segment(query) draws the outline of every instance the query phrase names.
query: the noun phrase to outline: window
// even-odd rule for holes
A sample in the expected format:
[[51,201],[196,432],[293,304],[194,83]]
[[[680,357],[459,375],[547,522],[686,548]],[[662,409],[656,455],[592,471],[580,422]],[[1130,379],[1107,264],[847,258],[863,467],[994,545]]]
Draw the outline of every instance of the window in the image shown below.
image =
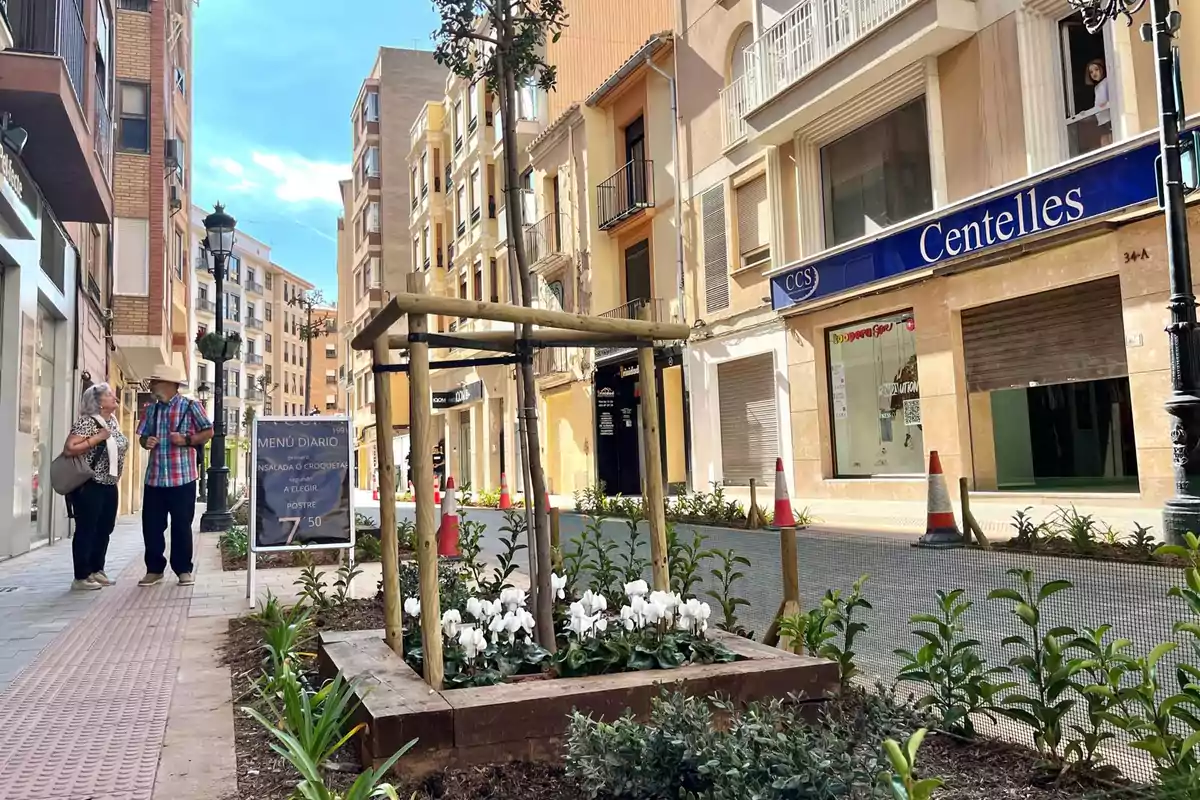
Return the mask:
[[701,197],[703,245],[706,309],[707,313],[714,313],[728,307],[730,302],[724,190],[724,185],[718,185],[706,191]]
[[199,324],[197,332],[198,338],[203,337],[208,332],[208,328],[206,324]]
[[241,315],[240,296],[226,292],[225,295],[225,319],[232,321],[240,321]]
[[378,202],[372,201],[368,207],[367,222],[367,229],[369,233],[378,233],[380,230],[380,207]]
[[761,175],[736,188],[738,238],[740,257],[740,267],[746,268],[751,267],[768,268],[770,264],[771,211],[768,202],[767,181],[765,175]]
[[269,272],[265,274],[265,289],[272,289],[273,280],[272,276]]
[[325,354],[327,359],[337,359],[337,348],[335,344],[327,344],[325,350],[326,350]]
[[482,260],[476,260],[474,267],[474,300],[479,301],[483,301],[483,279]]
[[369,92],[364,99],[363,113],[364,119],[368,122],[379,122],[379,96],[377,92]]
[[840,477],[861,477],[923,474],[925,470],[920,398],[915,345],[915,324],[911,310],[856,323],[827,331],[829,398],[833,430],[835,474]]
[[491,292],[490,298],[491,302],[495,303],[500,302],[500,285],[498,281],[498,263],[496,258],[490,258],[489,263],[489,284]]
[[273,349],[272,344],[272,336],[269,334],[265,334],[264,339],[264,349],[266,353],[271,353]]
[[822,183],[824,193],[825,247],[831,247],[877,231],[932,209],[932,186],[925,100],[920,98],[849,134],[821,149]]
[[149,153],[150,145],[149,120],[148,108],[149,86],[146,84],[121,81],[119,85],[118,147],[122,150],[130,152]]
[[183,95],[186,97],[186,74],[182,68],[176,66],[174,69],[174,81],[176,89]]
[[175,265],[174,265],[176,276],[181,280],[183,279],[185,252],[185,247],[183,234],[179,231],[175,229],[174,236],[174,245]]
[[[269,302],[264,303],[265,320],[269,322],[272,321],[273,313],[273,304]],[[269,275],[268,278],[269,281]]]
[[256,283],[256,273],[254,269],[248,267],[246,270],[246,280],[247,284],[252,284]]
[[471,220],[472,224],[476,223],[480,218],[480,205],[481,197],[480,174],[479,168],[477,167],[470,172],[469,195],[469,203],[471,210]]
[[1105,30],[1090,34],[1077,14],[1059,22],[1059,34],[1068,148],[1071,158],[1113,143],[1113,134],[1110,98],[1109,64],[1115,63],[1108,50]]
[[198,299],[203,301],[208,300],[209,289],[207,284],[200,284],[197,289],[198,293]]

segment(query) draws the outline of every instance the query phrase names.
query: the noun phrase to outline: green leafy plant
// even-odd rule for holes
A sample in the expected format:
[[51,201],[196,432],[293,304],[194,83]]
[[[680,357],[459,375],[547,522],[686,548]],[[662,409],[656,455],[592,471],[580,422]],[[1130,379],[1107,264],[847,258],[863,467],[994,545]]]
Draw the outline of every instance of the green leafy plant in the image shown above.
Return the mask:
[[912,634],[925,642],[916,652],[900,649],[894,651],[904,662],[897,680],[922,684],[928,687],[929,692],[918,700],[918,707],[934,710],[945,730],[968,737],[974,737],[976,732],[970,715],[980,712],[993,722],[999,694],[1016,686],[1013,682],[993,683],[994,676],[1007,675],[1012,671],[1004,667],[988,668],[978,651],[981,642],[965,635],[964,618],[973,606],[962,588],[949,592],[937,591],[937,614],[916,614],[909,621],[918,626]]
[[894,800],[930,800],[936,790],[945,784],[940,778],[930,778],[918,779],[916,775],[916,762],[919,749],[927,733],[926,729],[920,729],[911,735],[903,748],[893,739],[885,740],[883,747],[893,771],[881,774],[879,781],[889,788]]
[[[310,759],[320,768],[344,745],[366,727],[365,722],[351,727],[350,723],[360,703],[354,685],[346,680],[340,672],[316,692],[308,692],[288,670],[277,694],[267,694],[262,698],[275,727],[288,731],[294,736]],[[267,716],[254,709],[246,709],[247,713],[265,727],[271,727],[272,723]]]
[[1072,505],[1070,508],[1057,507],[1054,525],[1063,538],[1069,540],[1076,551],[1082,554],[1092,553],[1097,542],[1098,532],[1098,524],[1093,515],[1081,513]]
[[1068,740],[1063,754],[1076,770],[1094,770],[1102,758],[1099,747],[1115,737],[1111,730],[1110,719],[1117,707],[1125,675],[1136,666],[1134,659],[1125,652],[1133,644],[1127,639],[1108,640],[1111,626],[1103,625],[1096,628],[1086,629],[1070,643],[1071,653],[1080,655],[1073,661],[1071,686],[1083,700],[1086,707],[1086,724],[1073,723],[1069,726],[1075,737]]
[[319,572],[316,567],[310,565],[303,569],[300,576],[292,583],[300,589],[301,599],[311,604],[316,610],[324,610],[330,608],[331,602],[324,581],[324,572]]
[[346,561],[338,568],[334,593],[330,605],[344,605],[350,598],[350,592],[354,580],[362,574],[363,570],[356,565]]
[[668,564],[672,591],[683,597],[689,597],[693,595],[697,586],[702,582],[703,562],[714,554],[705,547],[705,536],[693,530],[691,542],[682,541],[675,525],[668,523],[666,532]]
[[849,690],[851,683],[860,673],[855,661],[854,645],[858,636],[867,629],[867,624],[854,618],[857,611],[874,608],[861,592],[869,576],[863,575],[853,585],[849,597],[843,598],[841,590],[828,590],[817,607],[811,610],[782,618],[779,623],[780,636],[791,640],[793,649],[834,661],[838,664],[840,683],[843,693]]
[[1143,551],[1147,553],[1153,552],[1158,544],[1156,537],[1152,534],[1153,526],[1143,526],[1135,521],[1134,526],[1134,531],[1131,535],[1128,541],[1129,546],[1135,549]]
[[643,542],[646,537],[640,526],[644,518],[640,515],[629,517],[626,521],[628,533],[625,547],[620,556],[620,567],[623,579],[626,583],[642,579],[649,569],[650,565],[649,559],[645,556]]
[[710,552],[720,562],[720,566],[710,570],[710,574],[716,581],[719,589],[705,593],[719,604],[723,617],[716,625],[722,630],[753,639],[753,633],[748,631],[740,625],[737,614],[738,607],[750,607],[749,601],[734,594],[734,586],[746,576],[739,567],[751,568],[751,562],[744,556],[738,554],[732,549],[715,549]]
[[459,546],[461,562],[473,581],[478,585],[482,581],[485,566],[481,557],[483,538],[486,532],[486,525],[471,518],[460,508],[459,517]]
[[614,556],[619,547],[616,543],[606,537],[603,530],[605,517],[590,517],[586,523],[580,538],[580,549],[584,555],[582,566],[596,592],[604,595],[609,598],[619,597],[623,592],[622,579],[623,573]]
[[401,519],[397,521],[397,546],[400,551],[415,551],[416,547],[416,535],[415,520],[407,519]]
[[381,782],[397,761],[415,745],[416,739],[409,741],[406,745],[376,768],[363,771],[346,792],[340,792],[328,786],[319,763],[310,757],[303,744],[296,736],[275,726],[252,709],[244,708],[245,712],[261,724],[278,740],[271,744],[272,749],[286,760],[300,774],[302,781],[297,785],[295,796],[304,800],[369,800],[373,798],[386,798],[390,800],[400,800],[395,786]]
[[369,534],[365,535],[359,534],[356,538],[355,544],[356,554],[356,560],[362,562],[377,562],[381,560],[382,554],[382,542],[379,536]]
[[[467,600],[472,594],[469,575],[458,564],[441,562],[438,567],[440,608],[444,612],[451,609],[464,610]],[[398,578],[401,598],[419,597],[419,573],[417,563],[409,561],[400,564]],[[377,598],[382,599],[383,585],[381,579],[377,592]],[[406,623],[405,628],[406,634],[415,627]]]
[[476,581],[480,593],[486,595],[498,595],[502,589],[512,586],[511,577],[520,567],[516,556],[527,547],[521,540],[526,536],[527,523],[524,515],[508,509],[505,513],[505,523],[500,529],[500,540],[503,547],[497,558],[497,564],[490,578],[483,578]]
[[1111,525],[1106,525],[1100,529],[1097,535],[1098,541],[1106,546],[1110,547],[1121,548],[1126,546],[1126,536],[1123,532]]
[[1015,532],[1015,539],[1019,547],[1032,551],[1036,550],[1038,546],[1046,537],[1047,527],[1046,523],[1034,523],[1028,513],[1033,507],[1028,507],[1014,512],[1012,526]]
[[360,512],[356,512],[355,517],[355,527],[358,532],[369,531],[378,531],[378,524],[369,516]]
[[219,548],[229,557],[233,559],[247,558],[249,551],[249,541],[248,530],[245,526],[236,525],[222,535],[218,539]]
[[1019,587],[994,589],[988,594],[989,600],[1004,600],[1012,603],[1012,612],[1026,629],[1026,633],[1007,637],[1002,642],[1002,647],[1014,649],[1018,653],[1010,658],[1009,665],[1025,676],[1033,689],[1032,696],[1015,692],[1006,697],[1000,713],[1031,728],[1035,745],[1040,754],[1055,766],[1062,764],[1063,720],[1076,704],[1076,699],[1068,694],[1074,674],[1079,668],[1079,664],[1067,658],[1064,652],[1065,645],[1078,634],[1074,629],[1066,626],[1047,629],[1043,616],[1046,601],[1059,593],[1073,587],[1067,580],[1053,580],[1037,587],[1033,570],[1013,568],[1007,574],[1016,579]]
[[303,660],[312,658],[314,654],[303,650],[312,640],[312,609],[301,603],[285,610],[277,606],[270,612],[273,616],[269,624],[264,624],[261,648],[264,654],[262,661],[262,674],[256,687],[262,696],[274,695],[294,676],[300,674],[300,665]]

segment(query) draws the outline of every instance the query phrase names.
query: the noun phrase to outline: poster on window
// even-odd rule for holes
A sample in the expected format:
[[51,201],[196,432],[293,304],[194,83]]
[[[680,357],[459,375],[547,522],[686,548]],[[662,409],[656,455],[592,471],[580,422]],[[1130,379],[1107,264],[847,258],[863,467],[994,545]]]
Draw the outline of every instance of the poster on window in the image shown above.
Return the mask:
[[836,472],[838,476],[859,477],[924,474],[924,453],[914,319],[911,312],[902,312],[829,330],[827,337],[831,408]]
[[351,458],[353,435],[350,419],[343,417],[256,418],[252,438],[252,461],[254,465],[251,540],[256,551],[305,546],[348,546],[354,542],[354,514],[351,481]]

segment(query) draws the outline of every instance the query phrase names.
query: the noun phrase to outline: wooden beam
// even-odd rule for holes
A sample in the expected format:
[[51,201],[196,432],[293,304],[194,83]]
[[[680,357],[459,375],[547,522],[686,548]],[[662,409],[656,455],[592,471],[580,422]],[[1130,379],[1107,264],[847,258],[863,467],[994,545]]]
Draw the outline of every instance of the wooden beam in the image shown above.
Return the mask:
[[605,334],[621,334],[632,338],[658,340],[682,340],[689,336],[691,328],[685,324],[657,322],[647,319],[633,320],[602,317],[448,297],[408,293],[396,295],[352,342],[352,348],[369,349],[367,334],[373,332],[377,335],[391,325],[394,319],[381,328],[374,323],[389,314],[393,305],[401,312],[487,320]]
[[[670,580],[668,563],[661,444],[659,438],[660,427],[654,351],[652,347],[643,347],[638,350],[639,366],[639,382],[644,452],[644,461],[645,507],[650,530],[651,562],[654,589],[660,591],[670,591]],[[644,309],[643,314],[648,315],[650,309]]]
[[[611,344],[635,341],[640,342],[644,340],[640,337],[632,337],[626,334],[602,334],[585,331],[567,330],[552,328],[536,328],[533,333],[531,344],[536,347],[552,342],[559,345],[588,346],[606,346]],[[462,342],[461,347],[470,348],[472,342],[476,342],[508,346],[514,348],[518,337],[511,331],[481,331],[473,333],[458,333],[438,334],[444,338]],[[391,335],[387,338],[389,350],[405,351],[409,349],[408,335]],[[446,349],[436,347],[432,349]]]
[[[436,546],[435,511],[429,489],[434,480],[430,437],[432,425],[431,416],[432,404],[429,363],[429,348],[426,342],[415,342],[411,344],[409,360],[411,457],[416,507],[416,545],[418,566],[424,677],[432,690],[441,691],[444,673],[438,567]],[[413,313],[408,318],[409,330],[415,333],[426,333],[428,325],[425,313]],[[411,273],[408,277],[409,292],[421,292],[420,276]]]
[[[796,531],[794,527],[780,529],[780,542],[783,588],[783,601],[779,614],[779,619],[791,617],[801,612],[798,573],[798,561]],[[780,637],[779,647],[790,652],[800,652],[801,642],[792,641],[789,637]]]
[[[391,377],[389,373],[374,372],[375,406],[378,424],[376,437],[380,506],[380,531],[385,630],[385,643],[396,653],[403,657],[402,602],[399,585],[398,568],[399,561],[396,510],[396,478],[391,429],[392,410]],[[373,354],[373,365],[386,365],[390,359],[384,339],[376,339]]]
[[403,317],[403,313],[394,300],[389,301],[372,317],[368,321],[363,329],[351,340],[351,349],[363,351],[371,351],[375,340],[385,335],[390,328]]

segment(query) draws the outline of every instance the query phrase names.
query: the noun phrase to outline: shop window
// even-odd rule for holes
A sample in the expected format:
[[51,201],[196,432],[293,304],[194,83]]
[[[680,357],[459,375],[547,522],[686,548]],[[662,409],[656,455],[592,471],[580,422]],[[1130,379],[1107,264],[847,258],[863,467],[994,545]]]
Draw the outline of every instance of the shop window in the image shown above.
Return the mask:
[[829,398],[833,432],[835,474],[840,477],[866,477],[923,474],[925,470],[921,411],[915,341],[915,324],[911,311],[863,321],[827,331]]
[[1065,120],[1069,155],[1073,157],[1113,143],[1112,119],[1110,105],[1110,88],[1116,84],[1109,80],[1109,66],[1112,62],[1104,30],[1094,33],[1088,32],[1078,15],[1073,15],[1059,22],[1060,53],[1063,81]]
[[922,97],[821,148],[822,183],[824,195],[825,245],[831,247],[876,232],[932,209],[932,185],[925,99]]

